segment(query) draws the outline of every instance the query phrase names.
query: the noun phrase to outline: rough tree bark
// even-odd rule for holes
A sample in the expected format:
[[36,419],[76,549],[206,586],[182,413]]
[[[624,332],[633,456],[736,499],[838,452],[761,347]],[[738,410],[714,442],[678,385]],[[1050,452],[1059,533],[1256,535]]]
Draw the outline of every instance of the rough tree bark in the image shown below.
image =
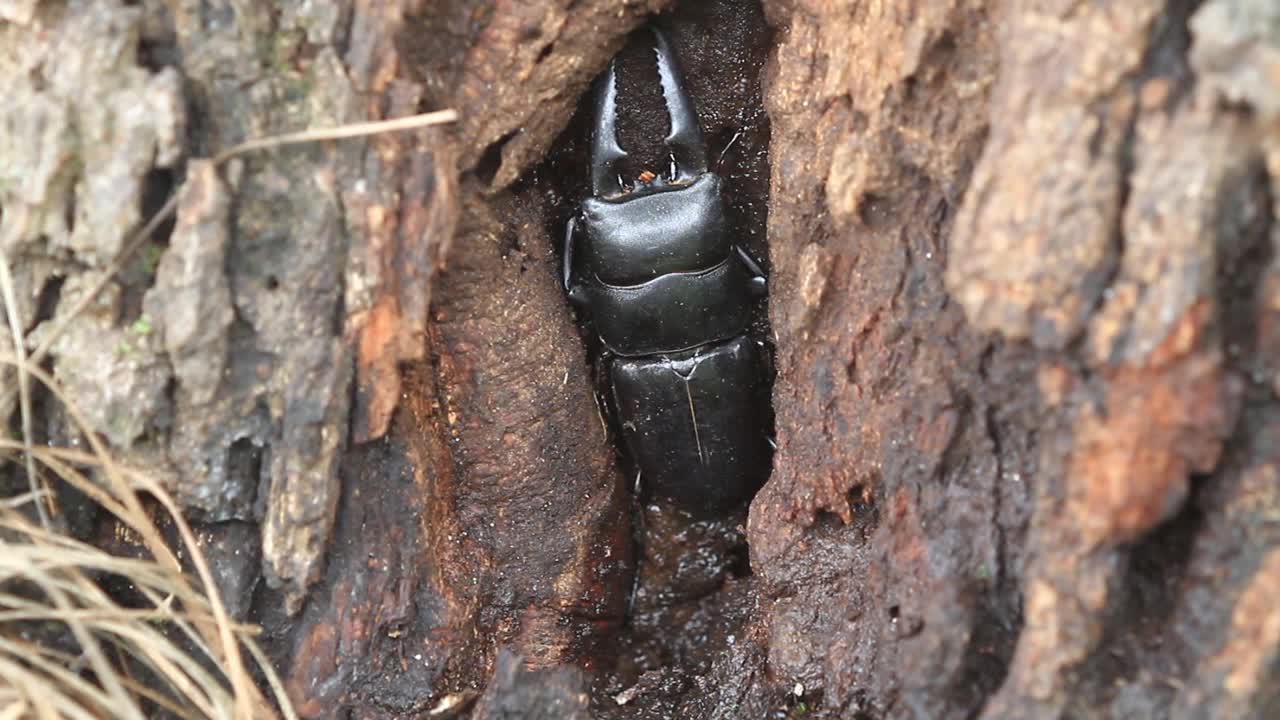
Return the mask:
[[[0,241],[29,339],[123,460],[158,473],[197,521],[233,612],[263,624],[298,711],[309,717],[574,717],[1275,717],[1280,705],[1280,255],[1280,7],[1270,0],[942,0],[633,0],[320,0],[312,2],[0,0]],[[585,348],[557,282],[556,234],[582,187],[588,83],[652,15],[663,12],[732,194],[738,227],[771,267],[766,333],[776,352],[774,473],[744,515],[695,523],[665,508],[634,507],[596,400]],[[454,127],[279,149],[216,165],[205,159],[248,138],[448,107],[461,113]],[[639,69],[626,80],[635,106],[623,139],[636,144],[662,122]],[[140,245],[129,238],[172,192],[177,219]],[[71,444],[65,420],[48,411],[42,438]],[[13,415],[12,376],[0,374],[0,415]],[[67,517],[83,535],[112,530]]]

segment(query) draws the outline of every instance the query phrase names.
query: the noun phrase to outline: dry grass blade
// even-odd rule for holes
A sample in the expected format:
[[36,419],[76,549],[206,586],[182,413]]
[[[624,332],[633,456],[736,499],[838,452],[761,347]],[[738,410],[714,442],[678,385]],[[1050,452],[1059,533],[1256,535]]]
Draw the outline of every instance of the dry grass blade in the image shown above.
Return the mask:
[[[32,494],[39,492],[41,484],[31,454],[33,443],[33,419],[28,375],[25,370],[29,361],[26,355],[24,330],[19,318],[17,299],[7,254],[0,248],[0,298],[5,303],[6,317],[15,350],[18,381],[19,403],[24,447],[26,471]],[[36,501],[35,505],[41,524],[46,527],[51,526],[48,511],[43,501]],[[0,408],[6,403],[0,402]]]
[[[34,643],[0,641],[4,646],[2,651],[25,658],[43,671],[52,675],[60,675],[70,672],[67,668],[75,666],[77,657]],[[142,699],[147,701],[177,717],[190,715],[184,708],[159,691],[129,676],[122,676],[122,680],[128,689]],[[73,677],[64,680],[71,685],[76,686],[87,681],[73,673]],[[97,692],[96,687],[83,688],[89,694]]]
[[[63,692],[47,693],[50,698],[60,695],[74,698],[79,706],[100,707],[110,707],[111,699],[96,685],[70,669],[70,664],[48,659],[43,652],[32,652],[33,648],[30,644],[16,643],[0,636],[0,659],[9,658],[21,658],[25,667],[20,670],[13,670],[14,675],[23,675],[23,682],[15,683],[15,687],[31,687],[52,681],[57,683]],[[5,668],[10,666],[0,665],[0,674],[4,673]]]
[[214,159],[215,164],[220,164],[231,158],[248,152],[296,144],[301,144],[352,138],[417,129],[430,126],[455,122],[458,116],[454,110],[443,110],[394,119],[350,124],[333,128],[308,130],[251,140],[220,152]]
[[28,714],[29,707],[26,703],[16,697],[8,698],[5,693],[0,693],[0,720],[18,720]]

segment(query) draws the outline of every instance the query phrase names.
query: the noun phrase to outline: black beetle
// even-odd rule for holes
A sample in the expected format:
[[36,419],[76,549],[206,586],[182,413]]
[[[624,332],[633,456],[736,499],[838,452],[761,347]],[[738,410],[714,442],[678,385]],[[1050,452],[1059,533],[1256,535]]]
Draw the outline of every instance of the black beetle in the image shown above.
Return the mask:
[[[746,334],[755,300],[765,292],[766,278],[759,265],[729,235],[719,175],[709,171],[699,122],[666,37],[655,28],[655,53],[671,128],[664,141],[671,162],[665,178],[646,171],[630,187],[623,181],[619,166],[628,156],[618,143],[615,63],[597,81],[591,148],[591,194],[565,228],[562,280],[572,302],[589,316],[602,346],[597,366],[610,404],[644,487],[694,513],[718,513],[747,500],[768,475],[771,457],[767,438],[769,411],[762,348]],[[580,227],[582,237],[575,249],[575,235]]]

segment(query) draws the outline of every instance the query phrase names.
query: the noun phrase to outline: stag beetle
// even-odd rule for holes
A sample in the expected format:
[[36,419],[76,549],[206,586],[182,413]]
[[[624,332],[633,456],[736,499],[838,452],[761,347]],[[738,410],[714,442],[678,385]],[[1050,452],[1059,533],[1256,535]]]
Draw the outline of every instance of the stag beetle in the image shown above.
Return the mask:
[[755,300],[766,292],[766,276],[757,262],[730,237],[722,196],[722,179],[708,168],[706,148],[693,104],[683,85],[676,58],[665,35],[655,28],[655,54],[671,130],[663,141],[670,161],[665,178],[645,170],[631,186],[622,179],[621,164],[628,156],[617,139],[616,60],[597,81],[591,145],[591,192],[565,230],[562,274],[564,287],[572,302],[590,319],[601,345],[597,367],[606,398],[645,489],[698,514],[722,512],[749,498],[768,475],[771,458],[766,428],[769,411],[762,348],[746,334]]

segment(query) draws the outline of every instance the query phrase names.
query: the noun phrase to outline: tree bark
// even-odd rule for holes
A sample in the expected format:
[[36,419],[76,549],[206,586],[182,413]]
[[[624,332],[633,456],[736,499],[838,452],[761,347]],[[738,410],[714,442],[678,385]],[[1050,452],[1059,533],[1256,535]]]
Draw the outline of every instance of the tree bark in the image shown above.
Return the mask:
[[[1271,0],[1154,0],[1088,4],[1030,0],[707,0],[475,0],[281,3],[0,1],[0,239],[31,350],[47,346],[47,363],[123,460],[157,474],[200,524],[230,609],[261,625],[303,716],[642,717],[1268,717],[1280,712],[1280,401],[1280,12]],[[772,477],[744,513],[702,521],[630,496],[580,332],[558,282],[560,230],[585,190],[590,81],[616,56],[623,71],[624,143],[651,162],[664,125],[639,29],[656,14],[671,31],[743,243],[769,264],[770,299],[752,331],[773,347],[776,444]],[[281,148],[218,163],[208,159],[248,138],[450,107],[460,112],[454,126]],[[176,220],[139,244],[130,238],[173,192]],[[42,421],[47,442],[75,442],[52,409]],[[0,375],[0,414],[14,414],[13,375]]]

